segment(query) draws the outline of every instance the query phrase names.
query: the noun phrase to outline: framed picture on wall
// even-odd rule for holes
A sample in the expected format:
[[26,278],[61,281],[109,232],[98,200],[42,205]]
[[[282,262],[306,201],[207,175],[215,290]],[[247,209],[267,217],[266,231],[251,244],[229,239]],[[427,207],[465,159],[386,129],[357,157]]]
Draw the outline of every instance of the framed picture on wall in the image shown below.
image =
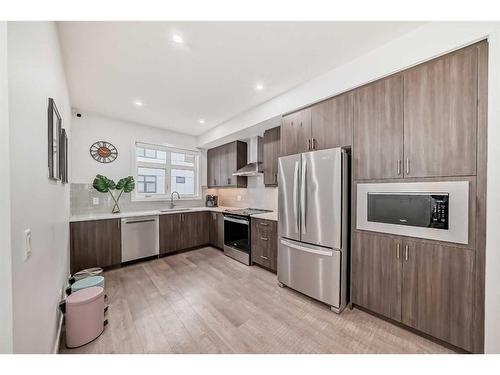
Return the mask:
[[61,130],[60,145],[60,178],[63,184],[64,183],[68,183],[68,139],[66,131],[63,127]]
[[48,107],[48,166],[49,178],[55,180],[61,180],[61,170],[60,165],[61,157],[60,155],[61,151],[60,147],[61,136],[62,120],[53,98],[49,98]]

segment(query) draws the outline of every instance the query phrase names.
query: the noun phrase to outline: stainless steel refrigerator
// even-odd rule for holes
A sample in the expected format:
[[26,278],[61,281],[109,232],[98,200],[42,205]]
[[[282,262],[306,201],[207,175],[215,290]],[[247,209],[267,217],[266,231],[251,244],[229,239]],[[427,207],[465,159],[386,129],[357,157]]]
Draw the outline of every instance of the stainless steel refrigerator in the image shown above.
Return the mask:
[[279,184],[279,235],[278,258],[278,280],[281,286],[287,286],[300,292],[330,305],[333,312],[341,312],[347,303],[347,282],[349,238],[349,152],[341,148],[330,149],[308,152],[279,158],[278,178]]

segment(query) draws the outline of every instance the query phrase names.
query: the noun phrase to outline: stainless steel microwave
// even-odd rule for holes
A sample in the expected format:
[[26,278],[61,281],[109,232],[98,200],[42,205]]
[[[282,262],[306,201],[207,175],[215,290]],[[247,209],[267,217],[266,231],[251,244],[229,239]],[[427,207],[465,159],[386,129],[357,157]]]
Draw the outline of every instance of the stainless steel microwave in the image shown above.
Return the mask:
[[357,190],[356,227],[359,229],[429,239],[466,244],[468,243],[469,181],[445,181],[439,182],[378,183],[357,183]]

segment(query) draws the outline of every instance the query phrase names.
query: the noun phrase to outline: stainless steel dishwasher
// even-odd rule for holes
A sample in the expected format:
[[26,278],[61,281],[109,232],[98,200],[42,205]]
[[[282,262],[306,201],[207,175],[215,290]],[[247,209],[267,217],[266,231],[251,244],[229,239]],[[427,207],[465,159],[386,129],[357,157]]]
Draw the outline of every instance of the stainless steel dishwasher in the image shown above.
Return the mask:
[[144,217],[121,218],[121,236],[122,258],[122,262],[125,262],[159,255],[159,216],[146,216]]

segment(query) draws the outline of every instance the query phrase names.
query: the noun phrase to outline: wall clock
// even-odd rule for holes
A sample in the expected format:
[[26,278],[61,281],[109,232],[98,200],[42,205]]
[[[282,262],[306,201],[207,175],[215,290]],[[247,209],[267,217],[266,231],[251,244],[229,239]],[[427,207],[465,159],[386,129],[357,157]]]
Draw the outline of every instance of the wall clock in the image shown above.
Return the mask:
[[90,153],[93,158],[97,161],[103,163],[109,163],[114,161],[118,157],[118,152],[115,146],[108,142],[104,141],[96,141],[90,148]]

